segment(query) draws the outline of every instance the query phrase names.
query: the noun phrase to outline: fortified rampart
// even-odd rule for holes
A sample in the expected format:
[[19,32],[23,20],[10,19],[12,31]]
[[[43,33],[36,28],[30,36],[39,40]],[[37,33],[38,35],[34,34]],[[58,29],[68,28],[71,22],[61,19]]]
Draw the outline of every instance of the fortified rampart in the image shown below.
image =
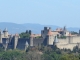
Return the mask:
[[[41,31],[41,36],[38,38],[34,37],[34,35],[33,35],[31,30],[27,31],[29,30],[26,31],[26,35],[27,33],[31,35],[30,36],[29,38],[19,38],[19,35],[15,34],[14,36],[9,36],[7,29],[4,30],[3,33],[0,31],[0,45],[1,45],[6,49],[4,50],[9,49],[15,49],[26,50],[29,45],[31,47],[44,45],[47,46],[51,46],[56,45],[58,48],[63,49],[69,49],[74,50],[72,49],[76,46],[78,46],[79,49],[80,47],[80,36],[75,35],[77,36],[71,36],[70,32],[67,31],[66,28],[62,29],[57,29],[57,31],[52,31],[50,27],[44,27],[44,30]],[[58,37],[62,36],[66,36],[66,38],[57,38],[58,35]]]
[[80,48],[79,43],[80,45],[80,36],[76,36],[72,37],[67,37],[64,39],[58,39],[59,42],[57,43],[56,44],[57,47],[61,49],[65,48],[63,49],[69,49],[73,50],[74,47],[77,46]]

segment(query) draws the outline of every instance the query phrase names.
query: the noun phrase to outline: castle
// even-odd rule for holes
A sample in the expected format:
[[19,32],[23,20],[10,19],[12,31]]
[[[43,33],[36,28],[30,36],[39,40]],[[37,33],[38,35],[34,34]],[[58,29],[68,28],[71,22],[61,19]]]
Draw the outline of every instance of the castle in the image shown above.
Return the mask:
[[[32,31],[30,30],[28,31],[27,29],[27,33],[31,34],[30,35],[30,37],[28,38],[20,38],[19,34],[11,35],[10,36],[7,29],[8,28],[4,29],[3,34],[1,30],[0,31],[0,47],[4,47],[5,50],[10,49],[15,49],[26,50],[27,48],[27,47],[31,46],[29,47],[38,46],[40,45],[41,47],[42,44],[46,46],[49,45],[47,46],[51,46],[55,45],[60,49],[69,49],[74,50],[72,49],[76,46],[78,46],[79,49],[80,47],[80,30],[78,34],[74,35],[73,35],[68,31],[67,31],[66,27],[62,28],[57,28],[56,30],[52,31],[50,27],[44,27],[44,30],[41,30],[41,34],[35,35],[37,34],[32,34]],[[67,38],[58,38],[62,36],[65,36]],[[42,36],[39,38],[35,38],[38,36]]]

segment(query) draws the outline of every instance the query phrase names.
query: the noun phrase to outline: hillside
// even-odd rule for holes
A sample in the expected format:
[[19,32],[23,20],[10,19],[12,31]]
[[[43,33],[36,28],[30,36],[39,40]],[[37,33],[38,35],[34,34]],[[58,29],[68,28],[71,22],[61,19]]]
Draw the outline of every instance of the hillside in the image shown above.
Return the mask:
[[[13,33],[19,33],[23,32],[27,30],[32,30],[33,33],[40,33],[42,29],[46,26],[53,28],[51,29],[53,30],[59,27],[60,26],[51,25],[47,25],[35,24],[30,23],[20,24],[13,23],[5,22],[0,22],[0,29],[3,30],[6,28],[8,29],[9,33],[15,34]],[[69,27],[71,28],[66,28],[70,31],[74,31],[78,32],[78,31],[80,28],[75,28]]]

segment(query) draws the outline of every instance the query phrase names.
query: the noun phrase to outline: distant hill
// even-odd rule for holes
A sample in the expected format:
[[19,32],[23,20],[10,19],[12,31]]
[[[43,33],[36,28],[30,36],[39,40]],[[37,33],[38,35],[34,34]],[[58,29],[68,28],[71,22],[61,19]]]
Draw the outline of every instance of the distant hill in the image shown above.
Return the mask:
[[[9,33],[11,33],[11,34],[24,32],[27,30],[32,30],[33,33],[41,33],[41,29],[42,31],[44,27],[47,26],[52,28],[52,30],[53,30],[59,27],[60,26],[51,25],[47,25],[35,24],[29,23],[23,24],[19,24],[6,22],[0,22],[0,29],[3,30],[6,28],[8,29]],[[67,29],[70,31],[74,31],[78,32],[78,31],[80,28],[71,28],[71,27]]]

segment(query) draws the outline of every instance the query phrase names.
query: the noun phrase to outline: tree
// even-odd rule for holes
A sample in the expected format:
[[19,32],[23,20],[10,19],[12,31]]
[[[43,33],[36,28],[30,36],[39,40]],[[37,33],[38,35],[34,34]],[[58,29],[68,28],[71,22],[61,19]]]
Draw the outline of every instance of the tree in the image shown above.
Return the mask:
[[18,35],[20,35],[20,38],[29,38],[30,36],[30,34],[24,32]]

